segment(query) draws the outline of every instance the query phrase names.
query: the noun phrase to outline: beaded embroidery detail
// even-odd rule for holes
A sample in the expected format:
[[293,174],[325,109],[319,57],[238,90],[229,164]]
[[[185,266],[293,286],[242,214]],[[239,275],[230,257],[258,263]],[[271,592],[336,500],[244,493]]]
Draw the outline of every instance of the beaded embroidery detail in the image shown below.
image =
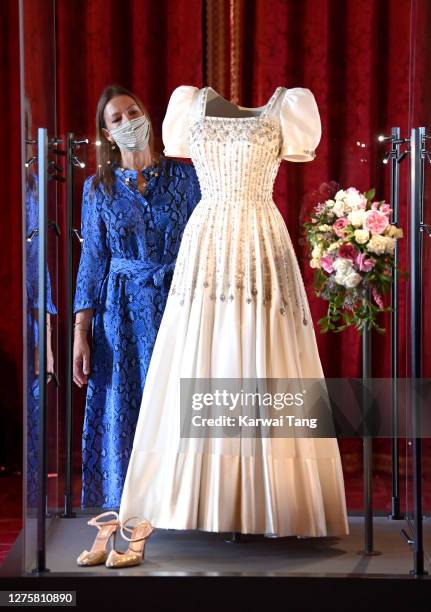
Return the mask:
[[234,306],[237,297],[242,297],[247,305],[260,302],[264,307],[275,302],[282,316],[289,310],[294,318],[300,309],[303,325],[311,320],[307,299],[299,267],[285,223],[273,200],[273,186],[281,160],[279,154],[282,143],[280,122],[270,112],[282,88],[277,88],[270,100],[258,116],[246,117],[222,117],[205,115],[208,87],[200,90],[196,114],[189,120],[189,149],[199,179],[202,197],[184,231],[182,257],[178,257],[170,290],[172,296],[178,296],[180,305],[194,301],[200,292],[208,292],[209,299]]

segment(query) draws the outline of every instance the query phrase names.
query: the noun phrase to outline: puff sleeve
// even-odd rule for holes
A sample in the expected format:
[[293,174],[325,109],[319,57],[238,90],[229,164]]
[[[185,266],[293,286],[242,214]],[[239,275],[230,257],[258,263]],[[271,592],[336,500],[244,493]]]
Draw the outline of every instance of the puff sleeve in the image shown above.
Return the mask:
[[188,136],[189,116],[193,100],[199,89],[193,86],[183,85],[176,88],[171,95],[163,122],[162,127],[162,137],[164,145],[164,155],[174,157],[190,157],[188,142]]
[[321,139],[321,124],[319,112],[316,101],[312,93],[309,89],[297,87],[286,90],[281,106],[280,113],[280,119],[282,131],[282,137],[281,158],[290,161],[297,162],[312,161],[315,157],[315,151]]

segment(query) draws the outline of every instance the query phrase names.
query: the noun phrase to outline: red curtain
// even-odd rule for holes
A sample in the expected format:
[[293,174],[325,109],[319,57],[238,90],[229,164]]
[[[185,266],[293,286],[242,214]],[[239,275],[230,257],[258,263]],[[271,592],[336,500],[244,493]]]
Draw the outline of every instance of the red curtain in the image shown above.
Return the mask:
[[2,416],[2,434],[0,434],[0,466],[7,464],[11,466],[19,465],[21,458],[21,451],[19,442],[22,423],[22,307],[22,303],[21,170],[20,96],[18,4],[15,0],[5,0],[1,3],[0,14],[0,67],[3,85],[0,100],[0,115],[3,119],[4,130],[0,174],[2,213],[2,235],[0,251],[0,286],[3,290],[0,305],[0,377],[2,390],[0,397],[0,408]]
[[149,111],[155,126],[160,128],[170,94],[175,87],[182,84],[202,85],[202,13],[200,0],[164,0],[157,2],[150,0],[90,0],[56,0],[57,31],[57,93],[59,132],[72,131],[92,137],[95,133],[94,120],[97,101],[103,88],[113,82],[120,83],[140,96]]

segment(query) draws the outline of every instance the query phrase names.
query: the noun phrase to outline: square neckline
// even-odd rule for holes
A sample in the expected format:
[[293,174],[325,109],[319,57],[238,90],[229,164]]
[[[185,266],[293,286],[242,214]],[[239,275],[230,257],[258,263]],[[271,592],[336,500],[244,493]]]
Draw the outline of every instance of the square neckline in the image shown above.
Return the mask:
[[[279,93],[284,88],[278,85],[265,105],[258,107],[242,107],[221,96],[212,86],[207,86],[202,89],[201,108],[201,118],[204,120],[212,119],[221,120],[239,121],[248,120],[259,120],[264,117],[271,109]],[[221,99],[239,110],[255,110],[262,109],[261,114],[247,117],[230,117],[207,115],[206,111],[207,109],[207,99],[209,90],[215,93],[217,97]]]

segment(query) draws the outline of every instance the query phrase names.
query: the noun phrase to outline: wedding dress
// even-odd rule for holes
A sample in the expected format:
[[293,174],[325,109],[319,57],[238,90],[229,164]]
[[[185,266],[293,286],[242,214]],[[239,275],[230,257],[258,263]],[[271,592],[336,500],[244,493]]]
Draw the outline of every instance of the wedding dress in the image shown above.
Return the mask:
[[119,512],[122,521],[132,516],[148,519],[158,528],[308,536],[346,535],[348,527],[342,467],[336,438],[257,438],[231,437],[183,438],[180,434],[180,378],[323,378],[312,319],[298,263],[286,225],[272,198],[273,184],[281,161],[312,161],[321,136],[320,116],[313,94],[307,89],[278,87],[265,106],[252,109],[233,105],[209,87],[179,86],[172,94],[162,126],[166,156],[192,157],[203,194],[185,228],[166,306],[150,362]]

